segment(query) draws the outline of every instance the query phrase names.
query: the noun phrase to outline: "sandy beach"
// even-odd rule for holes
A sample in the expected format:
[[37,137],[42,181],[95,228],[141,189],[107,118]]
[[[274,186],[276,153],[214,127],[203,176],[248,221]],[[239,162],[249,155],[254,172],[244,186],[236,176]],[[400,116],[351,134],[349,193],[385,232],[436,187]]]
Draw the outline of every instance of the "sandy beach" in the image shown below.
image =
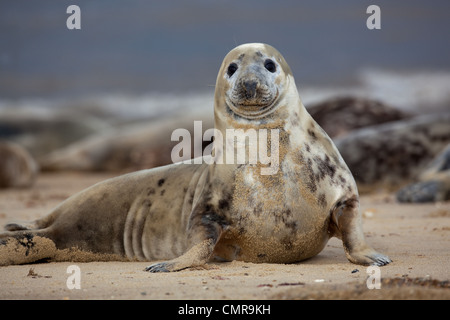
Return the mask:
[[[340,240],[333,238],[318,256],[295,264],[257,264],[240,262],[210,263],[206,268],[185,270],[174,273],[153,274],[143,271],[149,262],[56,262],[0,267],[0,299],[191,299],[195,300],[218,299],[450,299],[450,250],[450,203],[422,204],[398,204],[393,195],[382,191],[361,195],[364,230],[369,243],[378,250],[390,256],[394,262],[380,269],[381,280],[379,289],[368,289],[367,280],[369,276],[367,267],[353,264],[347,261]],[[113,176],[113,174],[85,173],[47,173],[40,175],[35,185],[27,190],[0,190],[0,225],[12,220],[31,220],[44,215],[69,196],[97,182]],[[71,264],[80,267],[80,289],[69,289],[67,283],[71,274],[66,271]]]

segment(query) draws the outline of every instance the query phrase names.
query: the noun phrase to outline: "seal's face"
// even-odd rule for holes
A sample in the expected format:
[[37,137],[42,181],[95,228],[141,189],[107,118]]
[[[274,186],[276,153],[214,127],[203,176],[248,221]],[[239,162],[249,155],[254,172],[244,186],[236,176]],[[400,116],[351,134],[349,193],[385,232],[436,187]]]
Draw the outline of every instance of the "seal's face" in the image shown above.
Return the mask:
[[260,51],[248,53],[243,53],[236,59],[228,65],[224,78],[231,85],[227,91],[225,99],[228,106],[233,112],[243,117],[250,118],[259,117],[268,113],[272,110],[279,95],[279,89],[275,82],[280,73],[280,68],[274,60],[263,55]]
[[225,102],[225,108],[229,111],[240,117],[248,119],[256,119],[264,117],[271,113],[277,108],[281,93],[285,91],[286,81],[286,75],[292,73],[280,53],[272,47],[264,44],[244,44],[232,50],[225,58],[217,79],[216,104],[218,100]]

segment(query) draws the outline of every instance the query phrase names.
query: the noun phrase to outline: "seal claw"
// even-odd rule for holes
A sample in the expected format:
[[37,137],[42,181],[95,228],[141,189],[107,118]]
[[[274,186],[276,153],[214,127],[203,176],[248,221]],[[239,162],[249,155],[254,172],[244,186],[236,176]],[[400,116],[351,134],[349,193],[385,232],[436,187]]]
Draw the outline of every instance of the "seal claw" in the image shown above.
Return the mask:
[[375,253],[368,255],[363,256],[365,257],[370,261],[369,265],[374,266],[381,267],[386,265],[392,262],[392,260],[387,256],[383,254],[376,252]]
[[369,265],[378,266],[383,266],[388,264],[393,261],[389,258],[389,257],[379,253],[377,253],[371,256],[365,256],[368,258],[372,260],[373,262]]
[[166,262],[161,262],[163,263],[156,263],[149,266],[145,268],[145,272],[146,271],[153,273],[166,272],[170,272],[170,268],[169,266],[170,264]]

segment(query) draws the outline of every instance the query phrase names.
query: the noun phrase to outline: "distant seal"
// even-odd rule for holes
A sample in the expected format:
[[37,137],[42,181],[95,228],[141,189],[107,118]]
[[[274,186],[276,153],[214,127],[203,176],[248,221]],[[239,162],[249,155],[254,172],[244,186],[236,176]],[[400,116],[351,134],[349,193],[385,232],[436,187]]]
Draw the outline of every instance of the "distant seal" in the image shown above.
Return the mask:
[[411,118],[368,127],[356,130],[343,137],[338,138],[334,141],[343,158],[349,167],[359,185],[371,185],[378,183],[394,186],[398,186],[405,182],[415,178],[422,172],[429,162],[435,158],[450,142],[450,113],[441,113],[418,116]]
[[234,141],[215,139],[211,156],[203,159],[209,163],[176,164],[128,174],[99,183],[68,199],[47,216],[27,227],[20,224],[9,224],[0,238],[7,243],[7,238],[25,239],[32,255],[36,245],[33,241],[34,236],[49,238],[55,242],[57,248],[75,247],[93,252],[112,253],[140,260],[167,260],[150,265],[146,270],[153,272],[175,271],[204,264],[213,258],[223,261],[239,260],[251,262],[292,263],[316,256],[333,235],[342,239],[346,256],[352,263],[384,265],[391,261],[388,257],[375,251],[365,241],[361,224],[358,193],[353,177],[332,141],[310,116],[300,100],[291,70],[281,54],[271,46],[263,44],[245,44],[235,48],[225,57],[217,77],[215,96],[215,129],[222,133],[229,129],[275,129],[278,133],[278,141],[267,135],[268,145],[279,144],[277,168],[272,174],[261,174],[263,168],[269,168],[268,163],[220,163],[226,156],[240,148],[249,149],[252,145],[237,146]]
[[34,182],[38,172],[38,166],[33,157],[21,146],[15,143],[7,141],[0,141],[0,188],[23,188],[30,187]]
[[[205,113],[194,113],[180,115],[172,114],[165,118],[149,122],[126,125],[94,134],[52,152],[39,160],[40,166],[43,171],[73,170],[80,171],[101,171],[128,172],[165,165],[171,163],[171,151],[176,142],[171,142],[171,134],[175,128],[190,128],[196,120],[205,118]],[[202,122],[207,129],[213,126],[212,115]]]
[[397,200],[400,202],[411,202],[415,203],[443,201],[450,200],[450,143],[439,155],[428,164],[423,172],[419,176],[417,182],[407,185],[397,192]]
[[412,115],[376,100],[358,97],[348,96],[341,96],[327,99],[318,103],[313,104],[307,107],[307,111],[314,119],[327,133],[333,140],[346,135],[356,129],[404,119],[411,117]]

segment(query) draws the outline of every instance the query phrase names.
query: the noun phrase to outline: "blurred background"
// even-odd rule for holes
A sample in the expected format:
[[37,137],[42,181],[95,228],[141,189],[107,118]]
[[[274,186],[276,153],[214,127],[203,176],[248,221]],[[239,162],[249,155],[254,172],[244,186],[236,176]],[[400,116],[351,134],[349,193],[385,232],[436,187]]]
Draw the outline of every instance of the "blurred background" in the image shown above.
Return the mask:
[[[151,1],[145,0],[94,0],[85,1],[45,0],[33,1],[1,0],[0,5],[0,138],[18,142],[38,158],[85,137],[139,122],[153,123],[157,119],[201,115],[202,119],[212,118],[214,86],[218,70],[224,56],[235,46],[249,42],[264,42],[272,45],[284,55],[294,74],[302,98],[306,106],[336,96],[356,96],[379,100],[398,109],[420,113],[430,113],[450,110],[450,2],[446,0],[380,0],[374,1],[292,0],[272,1],[262,0],[216,1],[198,0]],[[376,3],[381,9],[381,30],[370,30],[366,27],[367,7]],[[67,30],[67,6],[77,4],[81,10],[81,30]],[[168,141],[167,135],[162,135],[161,140]]]
[[[393,81],[406,74],[413,76],[430,73],[446,78],[450,68],[450,3],[444,0],[422,1],[418,0],[376,1],[381,10],[381,30],[367,30],[367,7],[375,1],[353,0],[342,1],[322,0],[288,0],[278,1],[256,0],[235,1],[179,0],[169,1],[119,0],[72,1],[52,0],[28,1],[2,0],[0,4],[0,98],[4,101],[37,98],[47,99],[111,94],[116,95],[141,95],[153,92],[179,94],[190,92],[213,92],[216,75],[222,60],[228,51],[237,45],[248,42],[265,42],[277,48],[289,62],[300,88],[319,87],[348,87],[368,80],[371,76]],[[67,30],[66,25],[67,15],[66,8],[71,4],[77,4],[81,9],[81,30]]]

